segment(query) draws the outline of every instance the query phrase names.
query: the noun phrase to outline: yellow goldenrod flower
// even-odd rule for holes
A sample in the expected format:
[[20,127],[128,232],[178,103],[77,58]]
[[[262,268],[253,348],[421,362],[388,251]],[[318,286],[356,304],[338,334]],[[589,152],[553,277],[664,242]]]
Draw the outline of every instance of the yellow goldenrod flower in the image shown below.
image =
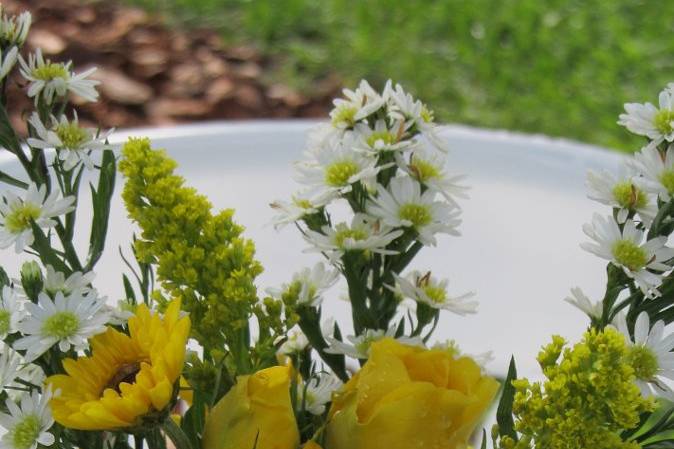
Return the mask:
[[391,338],[386,338],[372,344],[368,361],[334,398],[327,430],[325,446],[330,449],[371,449],[375,448],[406,449],[413,447],[446,449],[465,448],[469,438],[482,415],[491,403],[499,387],[495,379],[483,375],[479,366],[469,357],[455,358],[446,351],[437,349],[428,350],[420,347],[405,345]]
[[59,390],[61,394],[51,400],[51,405],[55,420],[66,427],[83,430],[106,430],[139,426],[145,423],[144,418],[157,419],[168,412],[168,408],[173,400],[177,382],[183,367],[187,341],[191,325],[189,317],[180,317],[180,301],[176,300],[170,303],[163,318],[157,313],[152,313],[144,304],[138,307],[135,314],[128,321],[130,336],[111,328],[90,340],[92,351],[92,356],[63,360],[63,366],[67,374],[51,376],[47,381],[54,391]]
[[239,377],[236,384],[212,410],[206,422],[202,448],[207,449],[288,449],[296,449],[300,442],[299,435],[290,397],[290,388],[292,368],[287,366],[276,366],[259,371],[252,375]]

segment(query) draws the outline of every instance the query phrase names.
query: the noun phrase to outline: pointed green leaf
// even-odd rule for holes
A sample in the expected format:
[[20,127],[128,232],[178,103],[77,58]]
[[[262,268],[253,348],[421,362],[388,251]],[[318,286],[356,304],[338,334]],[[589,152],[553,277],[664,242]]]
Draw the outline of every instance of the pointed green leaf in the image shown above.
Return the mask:
[[517,379],[517,374],[514,356],[511,359],[507,376],[503,386],[503,391],[497,410],[497,421],[499,428],[500,434],[510,436],[513,440],[518,441],[517,433],[514,428],[514,421],[512,412],[512,408],[514,400],[515,389],[511,382]]

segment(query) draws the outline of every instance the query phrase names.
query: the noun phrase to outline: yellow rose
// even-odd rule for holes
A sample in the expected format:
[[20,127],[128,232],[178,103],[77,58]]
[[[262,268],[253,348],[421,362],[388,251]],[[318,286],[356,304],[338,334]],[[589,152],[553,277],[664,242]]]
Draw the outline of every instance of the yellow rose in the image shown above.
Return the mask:
[[[203,449],[252,449],[254,445],[257,449],[296,449],[299,445],[299,434],[291,404],[290,393],[290,384],[291,368],[286,366],[278,366],[265,369],[249,376],[240,376],[235,386],[213,408],[206,422],[202,445]],[[257,437],[257,447],[255,443]]]
[[325,444],[326,449],[407,449],[411,448],[464,449],[480,418],[490,405],[499,387],[494,379],[482,375],[480,367],[471,359],[466,357],[454,358],[444,350],[430,350],[401,344],[393,339],[385,339],[371,345],[369,360],[334,399],[331,409]]
[[319,444],[312,440],[306,442],[303,447],[302,449],[322,449],[322,448]]

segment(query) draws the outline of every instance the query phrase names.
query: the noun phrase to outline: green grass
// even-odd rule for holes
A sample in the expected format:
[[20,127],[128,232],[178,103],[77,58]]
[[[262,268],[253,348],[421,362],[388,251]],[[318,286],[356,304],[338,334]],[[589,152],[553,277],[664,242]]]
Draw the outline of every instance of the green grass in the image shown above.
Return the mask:
[[176,24],[207,26],[220,30],[229,42],[252,43],[278,59],[280,65],[269,76],[308,91],[315,80],[328,73],[336,73],[353,85],[361,76],[380,86],[389,77],[401,83],[432,106],[441,121],[561,136],[624,150],[637,150],[643,141],[630,135],[615,123],[625,101],[656,101],[658,92],[669,81],[674,81],[674,2],[641,0],[551,0],[474,0],[470,1],[354,0],[128,0],[164,14]]

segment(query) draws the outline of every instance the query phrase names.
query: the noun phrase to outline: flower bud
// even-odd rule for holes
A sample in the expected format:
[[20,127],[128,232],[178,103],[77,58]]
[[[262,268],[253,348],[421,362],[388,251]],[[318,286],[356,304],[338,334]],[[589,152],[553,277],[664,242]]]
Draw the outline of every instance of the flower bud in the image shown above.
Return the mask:
[[21,283],[26,295],[31,301],[36,302],[39,294],[43,288],[43,276],[40,268],[37,262],[32,261],[30,262],[26,262],[22,265],[21,272]]

